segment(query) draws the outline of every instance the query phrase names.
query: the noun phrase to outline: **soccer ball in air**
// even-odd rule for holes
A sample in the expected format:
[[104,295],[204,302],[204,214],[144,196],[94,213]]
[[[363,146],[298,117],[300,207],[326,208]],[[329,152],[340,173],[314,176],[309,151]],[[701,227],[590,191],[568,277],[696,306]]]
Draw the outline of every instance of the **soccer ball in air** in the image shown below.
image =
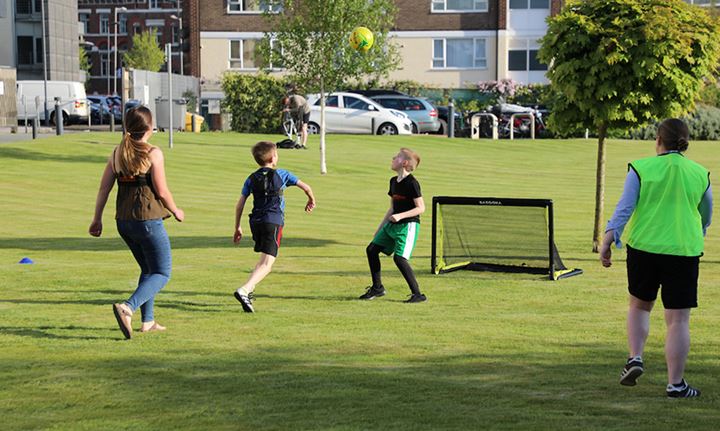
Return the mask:
[[374,41],[374,37],[372,31],[365,27],[357,27],[351,32],[349,39],[350,46],[354,49],[361,52],[365,52],[369,50],[372,46]]

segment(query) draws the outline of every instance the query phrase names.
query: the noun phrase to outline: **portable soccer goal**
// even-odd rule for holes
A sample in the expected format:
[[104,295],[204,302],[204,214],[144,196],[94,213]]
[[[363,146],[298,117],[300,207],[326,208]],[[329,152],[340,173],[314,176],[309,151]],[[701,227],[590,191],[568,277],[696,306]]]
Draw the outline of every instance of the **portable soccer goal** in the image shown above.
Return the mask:
[[437,196],[433,198],[432,219],[432,244],[431,263],[433,273],[437,274],[463,269],[482,271],[519,272],[548,275],[552,281],[580,274],[583,270],[565,268],[554,242],[553,205],[551,200],[502,198]]

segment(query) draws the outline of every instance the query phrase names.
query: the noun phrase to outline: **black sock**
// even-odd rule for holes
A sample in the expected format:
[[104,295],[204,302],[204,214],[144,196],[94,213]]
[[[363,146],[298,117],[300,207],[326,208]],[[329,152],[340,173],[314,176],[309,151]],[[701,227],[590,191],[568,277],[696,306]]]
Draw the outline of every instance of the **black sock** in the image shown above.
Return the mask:
[[394,255],[393,259],[398,268],[408,284],[412,294],[416,295],[420,294],[419,288],[413,271],[407,259],[401,256]]
[[381,276],[381,265],[379,257],[379,253],[382,251],[381,247],[371,242],[366,248],[366,252],[370,269],[372,281],[372,286],[377,288],[382,287]]

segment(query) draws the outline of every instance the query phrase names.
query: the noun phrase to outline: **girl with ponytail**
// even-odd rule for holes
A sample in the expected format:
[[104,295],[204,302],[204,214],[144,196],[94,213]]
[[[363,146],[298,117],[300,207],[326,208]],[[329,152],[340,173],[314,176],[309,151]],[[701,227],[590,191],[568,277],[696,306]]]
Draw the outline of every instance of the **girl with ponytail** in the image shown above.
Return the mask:
[[660,124],[655,143],[656,155],[630,162],[622,196],[608,225],[600,254],[601,263],[605,267],[611,266],[611,244],[621,245],[620,238],[627,223],[628,228],[626,265],[628,278],[629,306],[627,317],[627,331],[629,355],[620,377],[620,384],[633,387],[644,372],[643,353],[649,331],[650,315],[659,290],[665,311],[667,331],[665,346],[667,377],[666,395],[671,398],[700,397],[700,391],[688,385],[683,376],[690,345],[689,321],[691,309],[697,307],[699,259],[703,254],[704,236],[712,215],[712,193],[707,169],[682,155],[689,147],[689,129],[680,119],[667,119]]
[[119,234],[126,243],[140,267],[140,275],[136,290],[125,302],[113,304],[113,312],[122,333],[129,340],[132,336],[132,317],[135,310],[140,308],[142,316],[141,332],[158,331],[167,329],[154,321],[154,297],[168,282],[171,272],[171,252],[169,238],[162,222],[172,214],[179,223],[184,220],[184,212],[177,207],[166,182],[163,153],[158,147],[150,145],[148,141],[152,134],[152,113],[148,108],[141,106],[127,111],[125,115],[125,131],[120,144],[113,151],[107,162],[101,181],[96,201],[94,217],[88,230],[92,236],[99,237],[102,233],[102,215],[111,190],[117,181],[118,187],[116,206],[116,223]]

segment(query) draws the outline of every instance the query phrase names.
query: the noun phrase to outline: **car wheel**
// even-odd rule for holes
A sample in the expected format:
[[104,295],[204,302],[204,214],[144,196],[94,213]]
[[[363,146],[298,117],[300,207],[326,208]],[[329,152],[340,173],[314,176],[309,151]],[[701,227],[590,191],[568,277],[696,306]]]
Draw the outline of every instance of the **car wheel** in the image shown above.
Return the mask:
[[447,122],[444,120],[440,119],[440,127],[436,133],[441,135],[445,135],[447,131]]
[[412,123],[412,132],[413,134],[417,134],[419,133],[418,126],[414,123]]
[[[68,115],[63,112],[62,113],[62,122],[63,126],[67,126],[69,124],[69,120]],[[53,126],[56,126],[55,116],[55,112],[53,111],[51,114],[50,121]]]
[[380,135],[397,135],[398,133],[396,126],[390,123],[383,123],[378,129],[377,134]]
[[319,134],[320,132],[320,126],[317,124],[313,122],[309,122],[307,126],[307,130],[308,134]]

